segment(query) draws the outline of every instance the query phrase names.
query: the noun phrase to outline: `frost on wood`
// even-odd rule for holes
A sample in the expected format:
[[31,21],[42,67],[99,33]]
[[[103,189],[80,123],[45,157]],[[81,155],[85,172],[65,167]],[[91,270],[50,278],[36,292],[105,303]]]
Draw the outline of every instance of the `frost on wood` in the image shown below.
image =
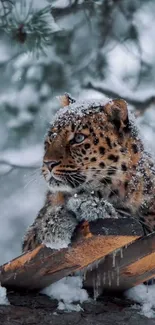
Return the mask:
[[2,287],[0,284],[0,305],[9,305],[10,304],[7,297],[7,291],[5,287]]
[[82,289],[82,283],[83,285],[82,277],[78,276],[73,276],[71,277],[66,277],[62,279],[42,290],[42,294],[43,293],[49,296],[50,298],[59,300],[58,301],[58,309],[62,310],[71,311],[80,311],[81,309],[79,303],[83,303],[84,301],[88,300],[88,295],[86,291],[87,290]]

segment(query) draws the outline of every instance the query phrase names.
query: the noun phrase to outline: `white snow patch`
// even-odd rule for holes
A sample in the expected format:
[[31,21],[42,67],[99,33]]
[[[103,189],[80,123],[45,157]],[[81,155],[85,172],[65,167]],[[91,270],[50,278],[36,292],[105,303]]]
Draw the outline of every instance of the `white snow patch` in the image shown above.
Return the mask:
[[3,175],[9,173],[12,169],[12,167],[11,166],[6,164],[7,163],[1,163],[0,161],[0,175]]
[[63,8],[68,7],[70,5],[70,1],[68,0],[62,0],[64,1],[60,0],[57,0],[56,5],[57,8],[60,8],[58,7]]
[[66,277],[47,287],[40,292],[47,295],[51,298],[59,300],[58,301],[58,308],[59,310],[72,311],[80,311],[82,308],[79,303],[83,303],[83,302],[88,300],[88,294],[86,290],[82,289],[83,282],[82,277],[78,276],[72,276],[70,277]]
[[140,133],[144,143],[147,152],[148,151],[155,159],[155,142],[153,141],[155,134],[155,125],[154,110],[154,106],[152,105],[143,115],[137,118],[137,122],[139,127]]
[[144,315],[149,318],[151,318],[155,317],[155,285],[145,286],[147,285],[141,284],[131,289],[130,289],[125,293],[126,297],[132,300],[141,304],[141,309],[140,313]]
[[[137,47],[132,44],[128,42],[125,43],[125,44],[117,46],[112,50],[114,51],[109,52],[108,58],[109,68],[110,66],[110,71],[114,71],[113,75],[111,78],[115,85],[114,88],[110,88],[108,89],[112,89],[116,90],[118,86],[116,82],[121,83],[122,87],[127,90],[127,88],[129,92],[135,77],[135,71],[139,71],[140,63],[138,59]],[[119,93],[123,95],[121,96],[124,96],[124,91],[123,91]],[[109,75],[107,79],[108,83],[110,80]],[[121,64],[123,63],[121,62],[126,62],[125,66]],[[126,82],[122,82],[123,79]],[[128,77],[128,82],[127,79],[127,75]]]
[[139,7],[139,10],[137,10],[134,16],[134,20],[133,22],[135,26],[136,26],[138,30],[138,34],[139,38],[138,38],[142,54],[141,59],[145,61],[145,62],[149,62],[150,66],[154,61],[155,49],[155,45],[152,41],[152,37],[154,36],[155,32],[154,17],[155,5],[154,1],[150,1],[148,5],[148,2]]
[[43,150],[42,145],[38,144],[34,145],[36,146],[30,146],[26,148],[22,149],[15,150],[13,149],[8,149],[0,153],[1,157],[1,161],[7,164],[8,163],[22,167],[27,166],[25,167],[41,166],[41,161],[43,153]]
[[133,90],[126,86],[125,82],[122,83],[122,81],[118,79],[114,74],[112,79],[110,79],[106,78],[102,83],[98,81],[94,81],[94,80],[89,78],[89,80],[93,86],[97,88],[101,88],[104,92],[109,91],[109,89],[113,89],[114,91],[118,96],[118,98],[129,98],[131,101],[134,97],[134,100],[140,101],[142,102],[149,99],[149,98],[154,96],[155,94],[154,88],[151,85],[148,89],[148,87],[145,87],[145,89],[140,89],[133,93]]
[[6,295],[7,291],[6,288],[1,286],[0,284],[0,305],[9,305],[10,304],[7,297],[7,293]]
[[[2,63],[7,62],[10,58],[10,52],[7,46],[7,44],[1,42],[3,41],[1,40],[0,56],[0,63]],[[1,3],[0,5],[0,11],[1,9]]]
[[26,85],[22,90],[17,90],[15,91],[14,89],[2,95],[1,96],[1,102],[4,106],[6,102],[8,104],[12,107],[18,107],[21,111],[22,114],[22,111],[26,111],[28,107],[32,105],[37,106],[39,105],[39,101],[37,92],[34,86],[30,85]]
[[106,96],[99,92],[95,90],[91,89],[80,89],[80,91],[78,95],[78,99],[79,101],[82,97],[83,100],[88,100],[88,98],[91,99],[100,100],[100,101],[105,99],[106,100],[107,100],[107,96]]

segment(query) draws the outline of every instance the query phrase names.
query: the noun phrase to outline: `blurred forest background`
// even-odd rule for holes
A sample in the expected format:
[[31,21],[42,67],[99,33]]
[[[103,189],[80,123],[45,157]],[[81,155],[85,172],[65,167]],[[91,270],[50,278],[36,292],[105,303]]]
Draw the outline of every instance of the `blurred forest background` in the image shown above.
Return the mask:
[[155,153],[155,47],[155,0],[37,0],[31,1],[25,0],[15,1],[0,0],[0,149],[0,263],[4,263],[21,253],[21,240],[26,229],[34,219],[38,211],[42,206],[46,189],[45,183],[41,176],[40,169],[42,159],[44,136],[53,114],[59,107],[59,102],[55,97],[69,91],[75,98],[95,98],[99,99],[105,96],[113,98],[121,97],[127,100],[130,109],[135,112],[140,129],[149,149]]

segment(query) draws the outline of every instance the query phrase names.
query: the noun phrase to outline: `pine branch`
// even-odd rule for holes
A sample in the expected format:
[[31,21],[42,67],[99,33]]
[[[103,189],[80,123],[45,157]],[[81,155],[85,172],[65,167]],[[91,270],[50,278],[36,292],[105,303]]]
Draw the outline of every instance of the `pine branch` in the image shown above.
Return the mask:
[[51,13],[51,6],[49,5],[39,10],[35,10],[32,5],[32,2],[29,6],[22,0],[20,4],[11,1],[7,1],[12,5],[8,7],[4,4],[8,2],[5,0],[0,0],[2,5],[2,12],[0,12],[0,26],[4,33],[8,35],[12,41],[16,42],[16,44],[22,46],[27,51],[32,52],[37,55],[41,52],[45,52],[48,46],[52,45],[52,38],[54,33],[61,29],[57,26]]
[[6,19],[7,15],[9,15],[11,11],[14,4],[14,1],[12,0],[0,0],[0,16],[3,21]]
[[90,0],[86,1],[88,0],[81,1],[75,0],[73,3],[64,7],[59,7],[53,6],[51,9],[51,11],[54,17],[56,18],[60,18],[64,16],[68,15],[72,13],[74,14],[75,13],[78,11],[89,10],[92,14],[94,11],[94,5],[93,1]]

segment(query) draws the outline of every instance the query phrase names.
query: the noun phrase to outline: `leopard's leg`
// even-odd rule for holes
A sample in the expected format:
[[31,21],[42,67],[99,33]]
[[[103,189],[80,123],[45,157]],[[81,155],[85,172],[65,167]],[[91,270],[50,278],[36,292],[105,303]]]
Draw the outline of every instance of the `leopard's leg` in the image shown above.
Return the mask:
[[30,250],[32,250],[36,248],[39,244],[41,244],[40,238],[37,235],[37,228],[33,225],[29,227],[25,235],[24,234],[24,238],[22,244],[22,252],[24,252],[24,253]]
[[57,249],[68,246],[75,228],[78,222],[77,221],[74,212],[67,209],[65,204],[66,198],[60,193],[56,194],[58,195],[53,195],[48,193],[44,207],[40,211],[34,222],[30,227],[24,237],[22,249],[23,249],[23,252],[33,249],[42,243],[49,247]]

